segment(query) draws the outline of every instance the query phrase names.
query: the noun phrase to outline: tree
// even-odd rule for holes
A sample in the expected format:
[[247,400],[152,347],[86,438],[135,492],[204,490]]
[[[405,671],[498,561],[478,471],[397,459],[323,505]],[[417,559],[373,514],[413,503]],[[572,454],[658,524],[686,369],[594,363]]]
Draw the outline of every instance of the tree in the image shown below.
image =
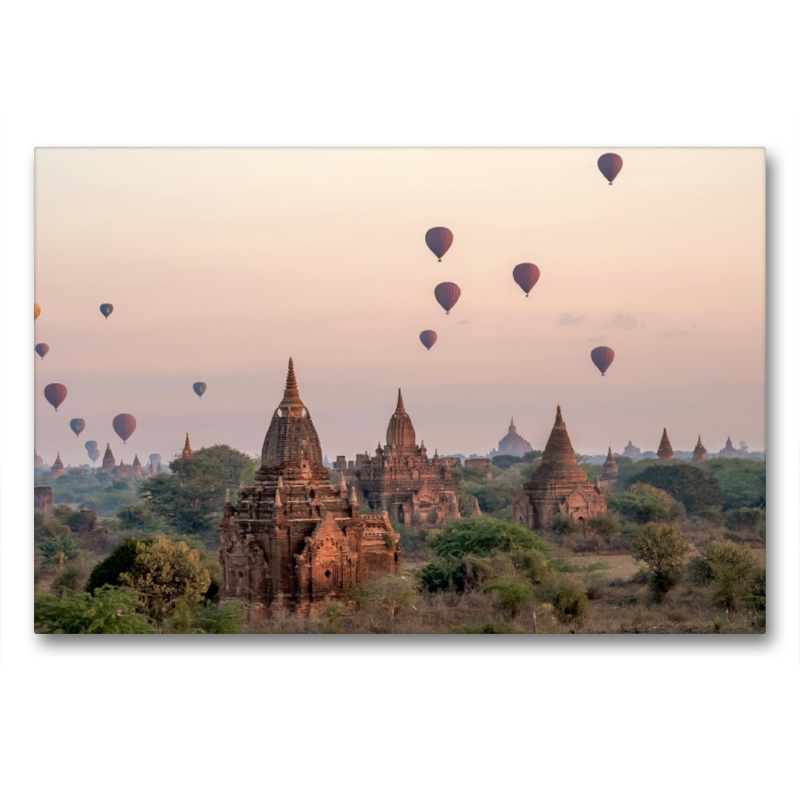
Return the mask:
[[39,551],[43,557],[44,566],[53,569],[62,568],[67,562],[77,558],[81,551],[78,541],[72,535],[68,530],[63,534],[57,534],[43,539],[38,543]]
[[34,616],[35,630],[40,633],[81,634],[144,634],[156,632],[145,617],[136,611],[139,601],[137,593],[130,588],[106,587],[97,590],[93,593],[77,593],[66,591],[59,597],[37,592],[34,605]]
[[688,512],[693,513],[710,508],[721,508],[725,502],[725,497],[718,481],[712,476],[689,464],[672,464],[668,466],[650,466],[635,477],[633,484],[648,484],[664,490],[685,506]]
[[[210,447],[201,448],[195,452],[192,458],[208,459],[216,462],[222,467],[224,488],[230,488],[232,491],[238,489],[239,485],[243,478],[244,472],[254,476],[254,471],[260,465],[259,461],[236,449],[224,444],[216,444]],[[169,468],[173,470],[173,461]],[[248,485],[252,484],[252,479]]]
[[649,523],[631,538],[631,553],[635,561],[642,561],[648,566],[651,595],[656,602],[661,602],[668,591],[680,582],[683,575],[683,559],[689,549],[688,542],[680,527]]
[[474,554],[480,556],[490,556],[497,551],[508,552],[518,549],[532,549],[547,550],[547,545],[538,534],[516,523],[483,516],[451,521],[442,532],[429,535],[427,542],[437,556],[443,557],[450,556],[461,558],[468,554]]
[[529,582],[510,578],[503,578],[487,584],[483,591],[494,596],[501,611],[509,616],[511,620],[515,619],[519,612],[531,599],[534,593],[534,588]]
[[390,632],[394,632],[398,612],[411,607],[416,599],[416,593],[412,583],[404,577],[384,574],[362,585],[362,595],[366,602],[365,605],[379,608],[387,612],[390,620]]
[[766,508],[766,462],[735,458],[730,459],[716,458],[703,463],[701,469],[716,478],[724,494],[725,501],[724,510],[746,507],[755,508]]
[[90,591],[103,585],[116,586],[127,586],[136,590],[140,598],[140,610],[160,622],[173,611],[177,603],[183,599],[192,604],[200,602],[211,583],[210,571],[203,565],[200,551],[189,547],[185,542],[174,542],[159,534],[155,538],[141,540],[129,539],[122,542],[106,560],[97,565],[90,576],[87,587]]
[[609,495],[608,502],[609,509],[617,512],[623,516],[640,524],[652,522],[668,522],[678,518],[683,511],[683,507],[665,491],[646,483],[635,483],[626,490]]
[[480,484],[471,483],[467,485],[468,491],[476,497],[482,512],[491,513],[499,510],[512,504],[516,493],[516,489],[504,480],[490,480]]
[[573,534],[578,532],[582,529],[570,514],[555,514],[551,527],[552,531],[557,534],[564,535]]
[[491,460],[492,464],[500,469],[506,469],[515,464],[520,463],[524,460],[520,457],[508,454],[494,456]]
[[588,606],[587,588],[584,583],[572,575],[556,572],[538,588],[538,595],[542,601],[550,604],[559,620],[564,623],[580,622],[587,612]]
[[758,575],[760,568],[758,560],[749,547],[731,542],[713,542],[698,556],[691,560],[691,574],[694,582],[700,584],[711,582],[716,584],[715,601],[725,606],[728,611],[735,611],[739,600]]

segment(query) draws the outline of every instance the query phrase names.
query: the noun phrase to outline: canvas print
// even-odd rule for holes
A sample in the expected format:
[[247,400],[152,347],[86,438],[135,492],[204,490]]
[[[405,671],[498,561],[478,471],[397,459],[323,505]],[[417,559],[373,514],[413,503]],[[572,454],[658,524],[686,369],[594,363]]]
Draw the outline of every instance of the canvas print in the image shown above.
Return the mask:
[[34,625],[38,633],[455,634],[754,634],[766,629],[765,242],[765,152],[757,148],[603,148],[561,149],[39,148],[35,156],[35,550]]

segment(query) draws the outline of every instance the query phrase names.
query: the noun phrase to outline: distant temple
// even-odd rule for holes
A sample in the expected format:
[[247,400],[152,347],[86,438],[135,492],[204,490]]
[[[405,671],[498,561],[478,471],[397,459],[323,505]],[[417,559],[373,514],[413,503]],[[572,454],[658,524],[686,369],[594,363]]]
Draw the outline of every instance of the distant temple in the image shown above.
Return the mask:
[[520,457],[533,450],[533,446],[518,433],[512,416],[507,434],[499,441],[497,448],[488,453],[490,458],[498,455],[512,455]]
[[62,461],[60,458],[60,453],[58,453],[57,457],[52,466],[48,477],[52,480],[67,474]]
[[343,472],[338,486],[332,484],[324,464],[319,437],[307,409],[300,398],[291,358],[283,398],[275,412],[265,437],[255,487],[240,486],[236,505],[231,504],[228,492],[219,529],[222,576],[221,600],[243,600],[250,619],[267,617],[282,608],[304,614],[322,606],[328,597],[342,597],[359,583],[381,574],[398,574],[400,568],[399,535],[393,530],[387,513],[362,515],[355,489],[346,485]]
[[733,447],[730,437],[728,437],[726,443],[725,447],[718,453],[718,457],[727,458],[737,458],[741,457],[740,451]]
[[110,473],[115,468],[116,464],[113,454],[110,448],[110,443],[107,443],[107,447],[103,457],[102,465],[99,471]]
[[[356,456],[356,461],[347,463],[346,474],[352,481],[360,498],[371,510],[388,512],[391,519],[405,525],[423,528],[440,528],[446,519],[460,517],[456,488],[452,477],[450,465],[442,460],[436,450],[433,458],[428,458],[424,441],[417,447],[414,427],[405,409],[401,392],[399,389],[397,405],[387,428],[385,449],[378,443],[374,458],[366,454]],[[344,456],[338,456],[335,467],[341,470],[345,462]]]
[[181,458],[187,458],[193,456],[194,452],[190,444],[189,435],[187,431],[185,440],[185,444],[181,453]]
[[606,481],[611,481],[616,480],[619,470],[618,466],[615,460],[610,447],[605,461],[603,465],[601,480]]
[[641,457],[641,452],[640,448],[633,445],[630,439],[622,454],[624,456],[635,460],[636,459]]
[[698,441],[696,446],[693,452],[692,461],[695,462],[701,462],[707,460],[707,452],[701,441],[701,437],[698,435]]
[[674,453],[668,437],[666,428],[664,428],[660,443],[657,452],[657,458],[660,460],[669,460],[674,458]]
[[606,496],[598,484],[591,484],[586,474],[578,465],[561,412],[558,405],[555,422],[542,456],[541,465],[531,476],[531,480],[520,487],[514,501],[513,510],[513,520],[533,530],[542,530],[550,527],[558,514],[568,514],[586,530],[588,520],[607,511]]
[[34,456],[34,470],[42,470],[44,467],[44,462],[42,458],[37,454],[35,449]]

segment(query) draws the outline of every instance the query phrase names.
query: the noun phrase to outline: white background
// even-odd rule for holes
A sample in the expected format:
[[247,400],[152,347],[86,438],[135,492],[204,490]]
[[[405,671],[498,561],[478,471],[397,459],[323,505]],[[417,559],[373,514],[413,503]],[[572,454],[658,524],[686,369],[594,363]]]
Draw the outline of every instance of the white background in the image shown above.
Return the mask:
[[[6,797],[173,797],[239,795],[312,797],[488,797],[550,795],[561,797],[789,797],[797,793],[798,697],[798,361],[798,220],[800,213],[797,25],[786,2],[508,3],[173,3],[92,2],[4,4],[0,22],[0,227],[2,355],[2,518],[0,783]],[[769,633],[762,637],[361,638],[35,637],[32,632],[31,483],[27,463],[32,449],[33,147],[43,145],[738,145],[768,148]]]

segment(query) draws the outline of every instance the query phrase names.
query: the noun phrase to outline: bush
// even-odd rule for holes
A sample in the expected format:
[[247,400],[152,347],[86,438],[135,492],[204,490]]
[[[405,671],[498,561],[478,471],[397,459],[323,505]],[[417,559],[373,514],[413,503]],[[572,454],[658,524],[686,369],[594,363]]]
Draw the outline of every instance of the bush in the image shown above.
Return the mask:
[[716,458],[703,463],[701,469],[714,477],[718,482],[724,495],[725,501],[723,509],[728,510],[745,507],[750,508],[766,508],[766,463],[747,459],[734,458],[732,459]]
[[684,506],[689,513],[695,513],[707,508],[721,508],[725,502],[725,497],[717,480],[712,476],[695,467],[685,464],[678,463],[667,466],[650,466],[633,479],[633,486],[637,483],[648,484],[664,490]]
[[482,512],[491,513],[511,505],[512,504],[516,493],[516,489],[504,480],[496,479],[498,480],[489,480],[482,484],[468,484],[471,493],[477,498],[479,506]]
[[41,593],[36,594],[34,606],[34,620],[36,632],[43,633],[77,634],[145,634],[156,632],[146,618],[137,612],[139,598],[136,592],[130,588],[107,587],[96,590],[93,594],[65,592],[59,597]]
[[731,530],[744,530],[756,528],[762,523],[765,518],[765,512],[759,508],[741,508],[725,512],[724,517],[724,525]]
[[502,612],[509,615],[511,619],[515,619],[520,610],[530,601],[534,594],[533,586],[528,582],[506,578],[492,582],[483,588],[486,593],[494,596],[497,604]]
[[688,551],[688,541],[678,526],[669,526],[649,523],[631,539],[631,552],[635,561],[642,561],[648,566],[651,596],[654,601],[661,602],[668,591],[681,581],[683,574],[683,559]]
[[523,633],[522,629],[517,625],[513,623],[505,621],[498,621],[476,626],[462,625],[453,628],[453,633],[468,634],[518,634]]
[[546,550],[547,546],[538,533],[531,531],[519,524],[489,517],[476,517],[451,521],[442,532],[429,535],[427,542],[436,555],[442,557],[450,556],[460,558],[470,553],[481,556],[489,556],[498,551],[509,552],[520,549],[525,550],[533,549]]
[[[736,611],[739,601],[746,592],[747,588],[755,586],[761,577],[761,571],[757,558],[749,547],[731,542],[712,542],[702,553],[700,560],[702,564],[693,565],[696,574],[700,576],[702,568],[716,587],[714,601],[725,606],[728,611]],[[763,574],[764,594],[766,578]]]
[[584,583],[572,575],[561,573],[554,573],[548,580],[539,587],[538,595],[542,601],[550,604],[559,620],[564,623],[580,622],[586,614],[588,607],[587,589]]
[[581,528],[569,514],[556,514],[551,525],[551,530],[555,533],[561,535],[567,535],[576,533],[582,530]]
[[421,559],[427,557],[428,553],[428,549],[426,545],[427,532],[423,530],[417,530],[397,523],[393,523],[394,530],[400,535],[400,549],[407,558],[413,558]]
[[609,509],[617,512],[623,516],[637,523],[642,524],[653,522],[669,522],[681,517],[685,510],[681,504],[665,491],[645,483],[635,483],[622,492],[611,494],[608,499]]
[[68,526],[71,531],[75,533],[87,533],[93,531],[97,524],[97,515],[95,511],[87,509],[82,509],[72,513],[64,519],[64,523]]
[[621,525],[618,519],[614,514],[608,513],[604,513],[588,520],[588,527],[596,534],[608,537],[615,535],[621,532]]
[[120,510],[116,516],[120,523],[121,528],[125,530],[148,530],[156,521],[156,517],[150,508],[147,503],[139,503],[126,506]]
[[78,542],[69,531],[67,533],[50,536],[41,540],[38,545],[39,551],[43,557],[43,563],[46,568],[61,568],[68,562],[78,557],[81,553],[81,549]]
[[129,573],[133,568],[138,552],[137,539],[129,538],[119,544],[105,560],[97,564],[90,574],[86,589],[91,593],[104,586],[120,586],[120,574]]
[[491,459],[491,464],[501,469],[506,469],[515,464],[522,463],[523,458],[512,455],[498,455]]

